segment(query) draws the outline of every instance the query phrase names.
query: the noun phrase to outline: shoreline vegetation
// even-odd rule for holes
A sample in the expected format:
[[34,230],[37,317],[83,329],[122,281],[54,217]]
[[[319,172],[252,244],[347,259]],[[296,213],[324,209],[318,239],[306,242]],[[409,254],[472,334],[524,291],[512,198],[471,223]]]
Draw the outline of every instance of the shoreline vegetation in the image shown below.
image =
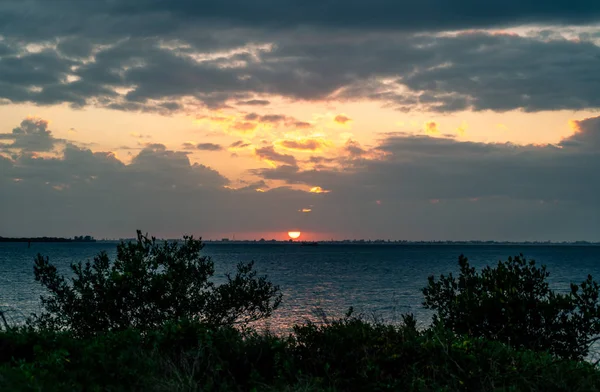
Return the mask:
[[22,242],[30,243],[34,242],[49,243],[58,243],[85,242],[97,242],[97,240],[90,236],[76,236],[72,238],[54,237],[0,237],[0,243],[11,243],[9,242],[18,243],[24,243]]
[[424,329],[418,328],[414,315],[404,314],[400,323],[392,325],[368,320],[349,309],[343,317],[318,324],[309,322],[295,326],[289,335],[252,330],[252,322],[268,319],[283,300],[280,288],[255,271],[252,262],[239,264],[222,285],[213,284],[214,262],[201,254],[204,243],[189,236],[178,242],[163,242],[139,233],[135,241],[119,243],[115,261],[102,252],[91,262],[71,264],[71,279],[61,274],[46,256],[38,255],[33,264],[34,277],[47,291],[41,299],[43,311],[20,326],[9,325],[0,309],[0,390],[7,391],[304,391],[600,391],[600,371],[597,364],[586,361],[590,348],[600,337],[600,286],[590,275],[580,284],[572,284],[568,294],[549,290],[547,269],[520,255],[476,271],[465,256],[458,257],[459,275],[430,276],[423,289],[423,307],[434,311],[433,323]]
[[[260,245],[265,244],[300,245],[304,244],[335,245],[377,245],[416,246],[420,245],[429,246],[450,246],[454,245],[459,246],[600,246],[600,242],[586,241],[482,241],[475,240],[459,241],[419,241],[397,240],[366,240],[362,239],[350,240],[321,240],[315,241],[262,239],[258,240],[233,240],[229,239],[211,240],[202,239],[203,243],[208,244],[233,244],[249,245],[253,244]],[[135,241],[135,238],[106,239],[96,239],[90,236],[82,236],[70,238],[56,237],[0,237],[0,243],[37,242],[87,242],[114,243]],[[159,241],[180,242],[180,239],[159,239]]]

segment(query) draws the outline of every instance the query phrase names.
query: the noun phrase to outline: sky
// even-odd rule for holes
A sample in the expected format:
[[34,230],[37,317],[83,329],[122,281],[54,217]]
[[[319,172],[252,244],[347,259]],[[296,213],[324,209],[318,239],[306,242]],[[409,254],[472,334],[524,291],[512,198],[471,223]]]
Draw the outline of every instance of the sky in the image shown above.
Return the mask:
[[584,0],[490,0],[485,2],[434,0],[304,0],[8,0],[0,2],[0,236],[59,236],[92,235],[98,238],[132,237],[137,229],[168,239],[190,234],[208,239],[286,239],[288,231],[301,231],[304,240],[351,239],[549,241],[600,240],[600,2]]

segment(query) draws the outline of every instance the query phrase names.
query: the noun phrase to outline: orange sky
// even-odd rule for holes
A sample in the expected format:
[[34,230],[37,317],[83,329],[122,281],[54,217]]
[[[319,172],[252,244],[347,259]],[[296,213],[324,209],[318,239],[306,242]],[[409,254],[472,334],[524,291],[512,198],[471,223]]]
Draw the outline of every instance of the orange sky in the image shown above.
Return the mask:
[[[205,111],[197,115],[176,114],[169,116],[147,113],[131,113],[90,108],[74,110],[64,106],[38,107],[31,105],[0,106],[0,116],[6,132],[28,116],[38,117],[48,120],[55,137],[72,141],[93,151],[110,151],[126,163],[137,150],[150,143],[160,143],[171,149],[181,149],[184,143],[213,143],[226,146],[241,140],[249,145],[243,148],[226,148],[222,151],[192,151],[189,155],[191,161],[209,165],[234,181],[248,178],[247,169],[259,167],[269,167],[269,163],[256,156],[253,151],[265,145],[274,145],[275,150],[283,154],[293,155],[300,159],[313,155],[336,156],[339,149],[350,139],[366,146],[373,146],[388,133],[403,132],[410,134],[425,134],[436,137],[447,135],[457,140],[490,143],[539,144],[555,143],[574,133],[568,122],[594,116],[594,111],[561,111],[530,113],[514,111],[504,113],[486,112],[462,112],[443,115],[436,113],[403,113],[381,107],[378,102],[363,102],[318,104],[281,102],[266,110],[247,111],[261,115],[282,114],[311,124],[310,128],[297,128],[292,125],[274,125],[258,121],[250,122],[256,127],[248,131],[235,130],[235,124],[244,122],[244,113],[231,110]],[[284,140],[301,142],[311,140],[321,142],[323,147],[313,150],[299,150],[280,144]],[[348,117],[348,121],[343,124],[334,121],[337,116]],[[232,152],[237,154],[236,159],[231,159]],[[198,120],[201,115],[207,118]]]

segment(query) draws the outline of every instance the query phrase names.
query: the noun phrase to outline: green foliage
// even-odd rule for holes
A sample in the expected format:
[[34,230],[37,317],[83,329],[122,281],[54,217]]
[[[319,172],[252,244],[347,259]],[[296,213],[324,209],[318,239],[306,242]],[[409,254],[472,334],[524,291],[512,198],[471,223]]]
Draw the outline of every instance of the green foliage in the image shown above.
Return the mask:
[[34,265],[35,278],[48,290],[49,295],[41,298],[45,311],[35,318],[35,324],[40,327],[53,330],[69,330],[79,336],[88,336],[104,331],[117,331],[132,328],[143,331],[156,329],[168,321],[186,319],[216,325],[244,324],[267,317],[277,308],[281,300],[280,290],[264,277],[257,277],[252,262],[238,265],[236,275],[228,275],[225,283],[218,285],[211,281],[214,271],[214,265],[210,258],[201,255],[202,242],[186,235],[182,243],[174,242],[159,243],[154,239],[143,235],[138,230],[136,242],[118,244],[116,260],[112,263],[103,251],[91,262],[70,264],[74,277],[70,280],[58,273],[57,268],[39,254]]
[[483,339],[465,338],[438,327],[417,332],[409,322],[398,326],[367,323],[357,318],[348,317],[325,325],[308,324],[296,327],[293,335],[285,337],[240,330],[229,327],[214,327],[190,321],[171,322],[156,330],[144,332],[129,329],[85,338],[74,337],[70,332],[37,331],[24,329],[0,334],[0,348],[5,349],[0,360],[0,390],[21,391],[354,391],[564,391],[600,391],[600,373],[592,364],[559,359],[544,353],[516,350],[505,345]]
[[537,268],[533,260],[528,261],[521,255],[500,263],[494,268],[487,266],[478,273],[462,254],[459,258],[460,273],[457,279],[450,274],[435,280],[433,276],[429,277],[428,286],[422,289],[425,297],[424,306],[437,312],[434,318],[434,323],[441,323],[453,332],[505,343],[517,348],[524,348],[540,351],[548,351],[563,358],[582,359],[587,355],[590,346],[600,333],[600,307],[598,300],[600,286],[590,276],[580,285],[571,284],[571,291],[566,294],[558,293],[550,289],[547,279],[549,275],[544,266]]
[[295,355],[303,360],[298,365],[303,372],[323,381],[327,385],[331,385],[344,390],[368,390],[376,384],[388,390],[396,390],[405,383],[405,379],[411,371],[411,364],[418,351],[418,339],[420,334],[417,330],[413,316],[403,316],[403,322],[399,327],[379,323],[373,324],[365,322],[360,318],[354,316],[349,312],[345,318],[322,325],[310,323],[294,327],[295,345]]
[[590,277],[579,286],[572,285],[570,294],[558,294],[549,289],[546,270],[520,256],[477,273],[462,255],[459,260],[460,274],[457,280],[452,275],[429,279],[429,286],[424,289],[425,306],[437,311],[433,326],[420,331],[412,314],[403,316],[400,326],[366,321],[349,311],[344,318],[319,324],[309,323],[295,326],[290,336],[279,336],[233,326],[237,322],[252,321],[268,315],[281,301],[276,287],[254,274],[251,264],[238,266],[237,274],[218,287],[209,281],[214,272],[211,260],[200,256],[201,242],[187,237],[182,244],[159,244],[138,233],[138,243],[119,245],[117,260],[113,263],[102,253],[92,263],[73,265],[74,278],[70,281],[59,275],[47,259],[38,257],[35,268],[36,276],[52,294],[43,300],[47,311],[31,325],[0,330],[0,390],[23,391],[292,391],[448,391],[512,392],[517,391],[600,391],[600,369],[580,360],[598,331],[598,286]]

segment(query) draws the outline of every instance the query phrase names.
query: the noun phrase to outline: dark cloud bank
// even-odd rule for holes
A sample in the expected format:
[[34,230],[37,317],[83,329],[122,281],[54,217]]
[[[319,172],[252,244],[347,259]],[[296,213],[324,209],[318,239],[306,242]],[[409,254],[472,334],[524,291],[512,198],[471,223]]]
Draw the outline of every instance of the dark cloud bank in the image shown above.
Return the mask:
[[[555,146],[525,146],[482,144],[419,136],[388,136],[372,151],[360,149],[337,158],[335,169],[301,171],[293,157],[277,153],[271,148],[258,149],[256,154],[280,164],[277,168],[254,171],[264,180],[278,179],[286,183],[321,187],[331,192],[318,194],[281,187],[269,190],[263,180],[238,190],[228,189],[229,180],[210,167],[190,162],[185,152],[171,151],[158,143],[146,147],[127,166],[110,153],[92,152],[64,141],[64,150],[59,158],[41,158],[28,149],[4,148],[5,156],[0,158],[0,213],[2,217],[1,234],[22,235],[64,234],[74,235],[84,231],[98,235],[127,236],[139,226],[161,235],[204,234],[232,232],[288,231],[292,226],[307,231],[338,233],[345,237],[428,239],[595,240],[600,234],[599,182],[597,170],[600,165],[600,118],[591,118],[578,123],[579,132]],[[40,120],[28,119],[15,129],[29,129],[30,137],[57,143],[47,128],[40,132]],[[1,135],[3,139],[18,140],[13,132]],[[311,205],[311,214],[302,214],[297,211]],[[378,158],[366,158],[369,153],[377,153]]]
[[456,111],[460,110],[529,111],[598,108],[600,104],[597,92],[599,85],[600,49],[594,43],[599,33],[580,33],[577,40],[567,40],[551,29],[522,37],[479,32],[462,33],[454,36],[436,34],[441,30],[505,27],[533,24],[574,25],[599,21],[600,3],[593,1],[488,1],[484,2],[433,0],[421,1],[250,1],[160,1],[156,0],[94,1],[33,0],[26,2],[9,1],[0,3],[0,98],[5,103],[30,102],[41,105],[68,103],[77,108],[89,105],[129,111],[149,111],[167,114],[186,108],[236,106],[267,106],[271,95],[303,100],[338,99],[374,99],[404,110]]

